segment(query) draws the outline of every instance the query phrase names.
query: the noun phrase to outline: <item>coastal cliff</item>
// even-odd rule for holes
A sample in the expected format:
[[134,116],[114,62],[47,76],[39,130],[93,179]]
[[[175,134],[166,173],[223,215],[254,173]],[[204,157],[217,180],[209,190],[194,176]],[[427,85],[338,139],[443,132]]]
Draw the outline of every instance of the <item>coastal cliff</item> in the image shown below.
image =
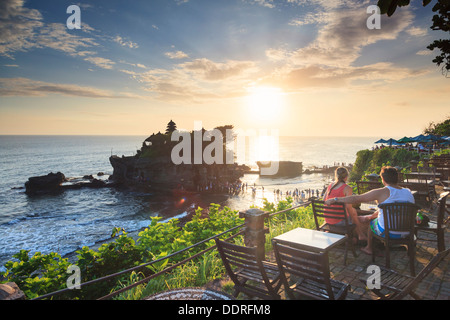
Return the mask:
[[[239,182],[239,180],[249,168],[245,165],[231,164],[227,164],[225,160],[222,164],[215,163],[211,164],[196,164],[193,158],[187,163],[175,164],[171,158],[171,152],[178,142],[172,141],[171,136],[176,129],[176,125],[173,121],[169,121],[165,135],[160,132],[153,134],[145,140],[135,156],[121,157],[113,154],[109,159],[114,172],[109,179],[117,184],[128,185],[141,185],[163,190],[180,190],[196,192],[203,191],[223,191],[229,186]],[[226,150],[226,140],[219,141],[219,149]],[[216,128],[222,132],[233,127],[231,126],[225,126]],[[207,146],[204,141],[201,141],[201,146],[202,154]],[[203,129],[202,136],[207,131]],[[191,137],[194,132],[190,133]]]
[[177,189],[191,191],[220,190],[229,185],[236,183],[244,174],[248,168],[245,166],[234,164],[229,165],[225,164],[214,164],[210,165],[202,164],[198,165],[192,164],[182,164],[176,165],[172,163],[170,157],[146,158],[140,158],[135,156],[129,157],[120,157],[112,155],[109,160],[113,168],[113,174],[108,178],[118,184],[129,185],[134,185],[139,184],[151,187],[166,189]]

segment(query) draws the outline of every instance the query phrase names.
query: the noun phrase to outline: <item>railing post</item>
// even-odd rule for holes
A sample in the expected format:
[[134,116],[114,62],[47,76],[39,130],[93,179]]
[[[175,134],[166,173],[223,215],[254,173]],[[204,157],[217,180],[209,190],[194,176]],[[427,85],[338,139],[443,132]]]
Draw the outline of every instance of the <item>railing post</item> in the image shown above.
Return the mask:
[[245,246],[252,247],[257,247],[258,254],[264,261],[265,255],[265,235],[269,230],[264,227],[264,219],[269,216],[269,213],[258,209],[250,209],[240,213],[240,217],[245,219],[244,242]]
[[417,172],[418,170],[418,161],[416,160],[412,160],[410,161],[411,165],[411,172]]

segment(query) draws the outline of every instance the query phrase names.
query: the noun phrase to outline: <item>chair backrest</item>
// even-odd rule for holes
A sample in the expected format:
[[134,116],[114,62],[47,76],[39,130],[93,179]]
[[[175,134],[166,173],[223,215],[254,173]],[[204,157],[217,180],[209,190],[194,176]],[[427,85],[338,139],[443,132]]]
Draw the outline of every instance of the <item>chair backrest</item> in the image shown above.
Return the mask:
[[379,205],[379,208],[382,209],[384,217],[384,226],[386,237],[387,239],[390,231],[399,232],[410,232],[410,234],[414,234],[415,220],[419,208],[416,204],[403,202],[398,202],[396,203],[383,203]]
[[398,300],[402,299],[408,295],[412,290],[414,290],[417,285],[436,268],[443,259],[445,259],[450,252],[450,248],[446,250],[439,253],[432,258],[425,268],[421,270],[411,283],[406,286],[399,294],[393,296],[393,299]]
[[[233,244],[217,239],[215,239],[219,253],[221,257],[227,272],[233,282],[242,286],[247,287],[244,282],[239,281],[236,271],[240,269],[245,269],[260,275],[268,291],[269,295],[276,295],[276,292],[273,292],[269,279],[263,265],[261,257],[258,256],[258,251],[256,247],[246,247]],[[251,286],[251,290],[253,291],[256,289]]]
[[363,194],[371,190],[381,188],[383,187],[383,184],[381,182],[375,181],[357,181],[357,186],[358,194]]
[[430,189],[427,183],[413,182],[401,182],[403,183],[398,183],[399,186],[410,189],[411,191],[415,191],[428,193],[430,190]]
[[346,209],[345,204],[341,203],[337,203],[332,205],[326,205],[324,201],[312,199],[312,205],[314,218],[316,225],[316,229],[319,230],[319,224],[318,219],[319,217],[323,218],[336,219],[344,219],[344,224],[347,228],[348,224],[347,213]]
[[449,191],[446,192],[440,195],[440,197],[438,200],[438,204],[437,225],[439,229],[445,222],[444,220],[446,212],[447,212],[446,208],[446,204],[447,198],[450,193]]
[[301,291],[304,295],[316,298],[329,299],[334,299],[333,291],[331,286],[329,266],[328,255],[327,253],[317,253],[303,250],[296,248],[274,241],[272,241],[276,259],[282,276],[286,281],[286,273],[300,278],[304,281],[309,280],[324,286],[326,288],[326,292],[312,290],[309,292],[303,289]]
[[417,173],[419,174],[405,174],[407,182],[415,182],[424,184],[428,184],[436,179],[434,178],[436,177],[423,174]]

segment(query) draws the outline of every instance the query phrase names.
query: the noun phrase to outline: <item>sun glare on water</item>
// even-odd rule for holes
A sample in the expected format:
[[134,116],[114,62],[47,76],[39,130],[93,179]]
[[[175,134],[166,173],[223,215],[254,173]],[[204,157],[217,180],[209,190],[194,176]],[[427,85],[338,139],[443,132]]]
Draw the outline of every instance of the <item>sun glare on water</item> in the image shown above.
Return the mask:
[[254,121],[259,121],[269,123],[276,120],[280,115],[283,111],[285,102],[284,101],[284,95],[281,89],[273,87],[255,87],[249,89],[249,94],[246,102],[250,115]]

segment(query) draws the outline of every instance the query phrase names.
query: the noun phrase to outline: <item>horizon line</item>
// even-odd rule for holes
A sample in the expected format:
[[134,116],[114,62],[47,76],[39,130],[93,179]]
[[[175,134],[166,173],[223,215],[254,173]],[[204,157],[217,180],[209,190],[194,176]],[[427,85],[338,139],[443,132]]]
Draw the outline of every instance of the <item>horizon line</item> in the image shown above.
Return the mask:
[[[27,137],[25,136],[31,137],[35,136],[36,137],[133,137],[148,136],[148,134],[1,134],[0,132],[0,136],[4,137],[11,136],[20,136]],[[376,138],[380,136],[364,135],[359,136],[337,135],[301,135],[297,136],[289,135],[279,135],[279,137],[297,137],[320,138],[331,138],[329,137],[336,138]]]

